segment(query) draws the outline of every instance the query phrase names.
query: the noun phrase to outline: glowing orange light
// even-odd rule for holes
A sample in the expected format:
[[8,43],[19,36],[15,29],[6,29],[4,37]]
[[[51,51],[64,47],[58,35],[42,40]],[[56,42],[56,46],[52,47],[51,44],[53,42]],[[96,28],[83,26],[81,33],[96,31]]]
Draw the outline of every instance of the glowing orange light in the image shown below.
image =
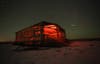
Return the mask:
[[54,30],[58,28],[54,25],[47,25],[45,26],[44,27],[44,33],[46,36],[47,34],[49,38],[57,39],[57,30]]
[[[29,41],[31,45],[34,40],[35,42],[36,40],[36,42],[41,40],[41,32],[44,38],[46,42],[47,41],[49,40],[47,39],[52,39],[58,42],[63,42],[64,40],[64,36],[63,38],[64,33],[61,31],[60,30],[59,26],[50,24],[48,25],[44,25],[43,28],[41,28],[41,26],[40,25],[34,26],[33,26],[30,28],[29,28],[17,33],[16,40],[17,41]],[[42,30],[40,29],[43,29],[43,33]],[[31,40],[32,42],[30,42]]]
[[46,25],[45,28],[57,29],[56,28],[56,26],[54,25]]

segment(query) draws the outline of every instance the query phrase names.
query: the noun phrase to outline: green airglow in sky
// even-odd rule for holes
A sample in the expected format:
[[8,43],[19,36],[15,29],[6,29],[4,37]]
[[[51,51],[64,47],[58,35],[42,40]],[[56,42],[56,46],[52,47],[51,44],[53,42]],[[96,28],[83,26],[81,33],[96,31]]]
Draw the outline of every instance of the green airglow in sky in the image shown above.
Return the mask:
[[58,24],[63,28],[65,29],[67,34],[66,35],[68,39],[72,39],[89,38],[100,38],[100,33],[99,26],[100,28],[99,10],[100,12],[99,7],[100,6],[98,1],[94,0],[1,0],[0,3],[0,41],[10,41],[15,40],[15,32],[24,28],[35,24],[41,21],[46,21]]

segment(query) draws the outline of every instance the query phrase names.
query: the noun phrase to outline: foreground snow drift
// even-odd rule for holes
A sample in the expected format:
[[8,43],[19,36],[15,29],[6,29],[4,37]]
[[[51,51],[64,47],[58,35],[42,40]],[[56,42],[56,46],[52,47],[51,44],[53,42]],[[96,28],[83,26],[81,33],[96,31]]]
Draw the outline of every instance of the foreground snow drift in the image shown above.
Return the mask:
[[9,44],[1,45],[0,46],[0,63],[5,64],[99,64],[100,62],[99,63],[100,54],[99,49],[100,51],[100,41],[72,41],[69,46],[65,47],[57,48],[51,48],[43,50],[44,49],[40,50],[34,50],[36,49],[30,50],[15,51],[13,50],[17,47]]

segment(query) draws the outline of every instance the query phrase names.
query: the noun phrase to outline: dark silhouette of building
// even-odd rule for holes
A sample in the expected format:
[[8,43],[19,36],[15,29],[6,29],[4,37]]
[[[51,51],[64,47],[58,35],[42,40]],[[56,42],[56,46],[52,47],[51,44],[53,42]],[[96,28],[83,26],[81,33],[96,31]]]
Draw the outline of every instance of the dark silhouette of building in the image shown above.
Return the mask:
[[66,43],[66,35],[64,29],[59,26],[58,24],[46,22],[44,21],[43,21],[39,23],[29,27],[23,29],[17,32],[16,33],[16,41],[17,43],[15,44],[24,45],[38,45],[42,46],[55,45],[65,45]]

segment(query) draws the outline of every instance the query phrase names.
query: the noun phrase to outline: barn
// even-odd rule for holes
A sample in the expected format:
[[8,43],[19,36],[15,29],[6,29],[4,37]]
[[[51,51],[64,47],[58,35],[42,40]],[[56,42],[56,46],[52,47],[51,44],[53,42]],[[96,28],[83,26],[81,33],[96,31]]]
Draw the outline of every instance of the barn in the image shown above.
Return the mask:
[[18,31],[17,33],[16,31],[16,44],[21,45],[33,45],[31,46],[37,45],[42,46],[57,45],[65,45],[66,43],[66,34],[63,28],[62,28],[57,24],[44,21],[43,21],[41,22],[40,22],[36,24],[23,29]]

